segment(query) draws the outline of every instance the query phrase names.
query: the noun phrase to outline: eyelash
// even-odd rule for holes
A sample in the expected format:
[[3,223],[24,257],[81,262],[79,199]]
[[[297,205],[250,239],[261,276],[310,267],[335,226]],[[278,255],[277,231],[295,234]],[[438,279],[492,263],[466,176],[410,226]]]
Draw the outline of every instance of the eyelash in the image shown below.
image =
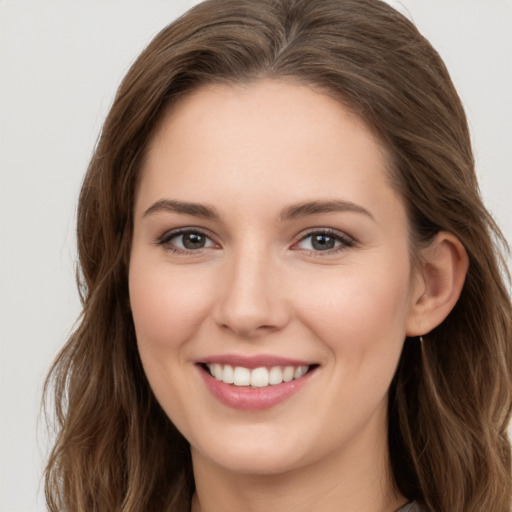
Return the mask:
[[175,230],[165,233],[157,239],[156,244],[176,254],[183,255],[193,255],[205,248],[192,249],[180,248],[172,245],[171,240],[188,234],[191,235],[198,235],[204,237],[215,244],[216,244],[211,236],[206,232],[200,229],[194,228],[183,228]]
[[[309,256],[320,257],[327,255],[335,254],[356,245],[356,241],[342,233],[332,229],[326,228],[313,228],[301,236],[292,246],[292,250],[301,250],[293,248],[314,235],[318,235],[333,238],[338,245],[330,249],[324,250],[315,250],[303,249]],[[191,249],[181,248],[174,246],[170,243],[172,239],[189,234],[190,235],[198,235],[204,237],[214,244],[217,244],[210,235],[202,229],[190,228],[182,228],[165,233],[156,240],[156,245],[162,246],[167,250],[180,255],[197,255],[201,250],[209,247],[203,247],[195,249]]]
[[305,249],[304,251],[310,256],[317,257],[321,257],[325,255],[330,255],[338,253],[355,246],[355,241],[343,233],[329,228],[313,228],[301,236],[299,240],[293,244],[292,248],[311,237],[317,235],[333,238],[338,245],[330,249],[321,251],[319,250],[311,250]]

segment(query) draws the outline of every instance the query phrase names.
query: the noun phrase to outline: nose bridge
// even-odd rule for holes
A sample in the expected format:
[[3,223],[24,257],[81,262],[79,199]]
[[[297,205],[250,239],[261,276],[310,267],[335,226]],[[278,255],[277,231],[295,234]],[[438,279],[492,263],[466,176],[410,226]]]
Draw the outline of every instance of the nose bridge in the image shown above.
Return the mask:
[[287,317],[283,294],[279,287],[279,281],[276,257],[269,248],[257,243],[248,243],[243,246],[232,251],[231,257],[227,258],[222,288],[221,298],[217,310],[217,323],[242,336],[250,337],[260,333],[278,329],[286,323]]

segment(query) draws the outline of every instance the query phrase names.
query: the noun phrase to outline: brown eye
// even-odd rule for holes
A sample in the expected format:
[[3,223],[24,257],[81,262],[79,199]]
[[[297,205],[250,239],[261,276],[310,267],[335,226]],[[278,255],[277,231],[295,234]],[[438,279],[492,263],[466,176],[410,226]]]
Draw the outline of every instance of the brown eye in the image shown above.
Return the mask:
[[331,236],[322,234],[316,234],[311,236],[311,244],[313,249],[321,251],[331,249],[335,247],[336,243],[335,238]]
[[296,248],[312,252],[325,252],[341,250],[345,248],[353,246],[354,244],[351,240],[336,232],[326,231],[319,231],[315,232],[311,232],[305,236],[296,244]]
[[205,247],[207,239],[205,235],[198,233],[185,233],[176,238],[181,238],[183,247],[187,249],[199,249]]
[[209,236],[200,231],[192,230],[181,230],[168,233],[161,238],[158,243],[166,248],[176,252],[185,251],[192,251],[199,250],[216,246]]

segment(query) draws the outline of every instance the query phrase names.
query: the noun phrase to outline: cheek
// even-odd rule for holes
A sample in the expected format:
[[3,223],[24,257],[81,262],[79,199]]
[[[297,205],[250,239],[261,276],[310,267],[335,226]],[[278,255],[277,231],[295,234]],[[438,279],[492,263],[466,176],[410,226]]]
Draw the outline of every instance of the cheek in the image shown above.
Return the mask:
[[312,287],[296,290],[295,296],[300,297],[303,322],[329,345],[330,350],[343,353],[343,357],[365,357],[372,353],[381,355],[387,352],[394,358],[405,340],[406,324],[409,308],[409,279],[401,269],[408,267],[397,264],[382,265],[382,260],[380,267],[369,265],[339,269],[320,279],[317,274]]
[[204,281],[190,279],[185,270],[171,270],[167,264],[148,264],[146,260],[132,255],[129,277],[129,293],[139,353],[147,378],[158,401],[169,417],[180,430],[192,422],[199,413],[187,398],[196,384],[189,381],[191,360],[190,351],[194,344],[193,340],[205,317],[208,307],[208,293],[205,293]]
[[209,299],[202,281],[196,278],[190,279],[186,271],[172,270],[166,265],[148,265],[133,258],[130,266],[129,287],[131,307],[139,346],[142,353],[147,350],[162,351],[171,351],[180,347],[186,340],[191,338],[207,313]]

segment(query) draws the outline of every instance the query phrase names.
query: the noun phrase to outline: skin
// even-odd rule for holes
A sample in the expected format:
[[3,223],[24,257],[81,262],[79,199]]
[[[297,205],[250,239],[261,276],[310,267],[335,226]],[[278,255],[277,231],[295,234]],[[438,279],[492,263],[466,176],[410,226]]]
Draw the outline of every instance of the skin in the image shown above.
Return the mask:
[[[309,511],[392,512],[407,501],[393,486],[387,446],[387,394],[406,336],[422,335],[443,320],[455,302],[463,282],[465,254],[455,238],[443,233],[423,255],[425,265],[412,269],[406,210],[400,197],[390,184],[385,150],[362,121],[329,96],[302,85],[264,80],[241,87],[209,86],[197,90],[172,108],[166,115],[149,146],[136,199],[129,279],[130,297],[140,355],[152,389],[167,415],[190,442],[197,490],[192,507],[193,512],[234,511]],[[198,361],[219,354],[282,356],[318,364],[306,384],[295,395],[272,407],[254,412],[222,405],[206,388]],[[283,213],[295,204],[344,200],[344,208],[334,211],[308,212],[283,219]],[[203,216],[200,211],[179,212],[161,206],[168,200],[195,203],[214,209],[218,217]],[[182,227],[206,234],[204,247],[184,252]],[[311,229],[316,233],[334,230],[335,248],[324,251],[312,247]]]

